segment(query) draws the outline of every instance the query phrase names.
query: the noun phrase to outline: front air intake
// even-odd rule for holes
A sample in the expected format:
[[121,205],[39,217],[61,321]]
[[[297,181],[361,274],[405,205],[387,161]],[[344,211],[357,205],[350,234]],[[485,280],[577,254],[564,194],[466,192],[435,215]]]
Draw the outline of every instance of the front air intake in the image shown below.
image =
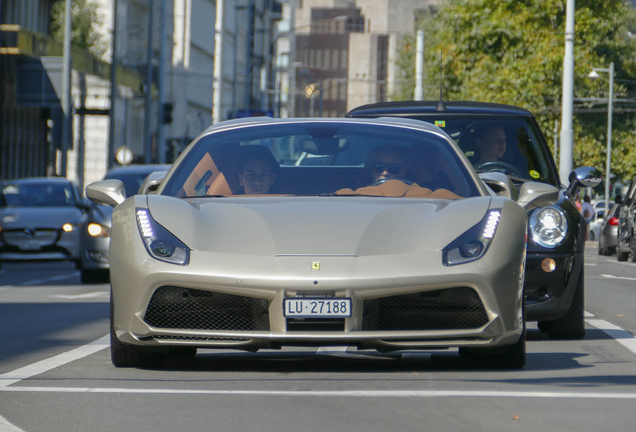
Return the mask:
[[208,291],[170,286],[165,286],[156,290],[151,299],[143,320],[149,325],[158,328],[191,330],[266,331],[270,330],[268,300]]

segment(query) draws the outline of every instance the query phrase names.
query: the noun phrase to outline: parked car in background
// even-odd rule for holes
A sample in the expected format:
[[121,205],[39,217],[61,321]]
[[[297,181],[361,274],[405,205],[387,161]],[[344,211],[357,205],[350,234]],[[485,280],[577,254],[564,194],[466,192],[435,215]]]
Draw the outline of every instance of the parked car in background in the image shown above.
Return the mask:
[[588,224],[588,233],[589,231],[588,240],[591,241],[598,241],[600,232],[600,227],[604,219],[605,211],[601,206],[601,209],[596,208],[595,213],[592,218]]
[[631,257],[632,262],[636,262],[636,240],[635,229],[636,207],[636,180],[633,180],[623,200],[623,204],[620,208],[618,226],[616,253],[618,261],[626,261]]
[[[569,188],[562,185],[549,147],[533,114],[522,108],[502,104],[456,101],[404,101],[372,104],[353,109],[346,116],[355,118],[398,117],[418,120],[434,124],[449,134],[456,142],[478,173],[505,173],[510,186],[502,183],[501,187],[510,187],[515,196],[521,188],[531,183],[537,188],[554,189],[554,195],[540,203],[525,207],[528,213],[528,233],[526,283],[525,290],[527,313],[526,318],[530,321],[538,321],[538,328],[554,339],[582,339],[585,334],[584,309],[584,251],[587,232],[585,221],[575,205],[574,199],[579,186],[594,187],[602,181],[602,173],[591,167],[580,167],[569,175]],[[502,152],[492,161],[494,144]]]
[[65,178],[49,177],[40,177],[0,181],[0,262],[30,260],[67,260],[72,261],[81,269],[82,234],[86,228],[90,204],[82,198],[76,185]]
[[598,240],[598,251],[599,255],[611,255],[616,252],[618,225],[618,217],[620,213],[621,204],[615,204],[610,207],[609,215],[603,219],[600,226]]
[[[110,263],[109,254],[110,235],[112,212],[112,207],[92,203],[84,243],[84,252],[81,259],[82,277],[82,283],[104,282],[108,280]],[[148,165],[130,165],[112,168],[106,175],[104,179],[116,179],[123,182],[126,197],[136,194],[139,190],[143,182],[152,172],[167,172],[171,165],[159,164],[150,164]]]
[[[87,196],[98,203],[114,205],[111,247],[111,360],[117,368],[165,362],[168,356],[194,356],[199,348],[254,350],[287,346],[351,345],[379,351],[457,348],[477,366],[521,369],[526,362],[523,284],[525,272],[527,214],[522,205],[535,206],[558,197],[558,188],[530,182],[519,188],[519,203],[511,199],[506,176],[500,173],[478,175],[455,143],[444,131],[426,123],[402,119],[293,118],[277,119],[261,117],[217,123],[185,150],[154,194],[124,197],[119,180],[108,180],[87,186]],[[325,156],[325,165],[280,165],[296,144],[306,153]]]

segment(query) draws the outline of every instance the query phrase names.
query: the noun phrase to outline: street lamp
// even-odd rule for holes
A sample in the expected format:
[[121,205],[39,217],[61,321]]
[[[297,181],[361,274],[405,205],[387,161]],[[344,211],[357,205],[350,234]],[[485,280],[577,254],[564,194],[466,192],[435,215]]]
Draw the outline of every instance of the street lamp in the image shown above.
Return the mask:
[[588,74],[588,78],[595,80],[599,78],[598,72],[609,72],[609,88],[608,111],[608,121],[607,144],[606,171],[605,186],[605,214],[607,217],[609,210],[609,197],[611,164],[612,138],[612,127],[613,95],[614,71],[614,62],[611,62],[609,68],[595,68]]

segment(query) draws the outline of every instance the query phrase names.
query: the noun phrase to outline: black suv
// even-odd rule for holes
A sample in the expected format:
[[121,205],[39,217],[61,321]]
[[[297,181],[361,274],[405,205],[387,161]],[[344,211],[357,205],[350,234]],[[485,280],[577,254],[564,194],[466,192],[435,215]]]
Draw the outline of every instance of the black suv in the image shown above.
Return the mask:
[[635,234],[636,202],[636,179],[631,184],[621,206],[619,216],[617,235],[617,240],[616,253],[618,261],[627,261],[630,257],[632,262],[636,262],[636,238]]
[[[525,109],[508,105],[474,102],[406,101],[380,103],[361,106],[348,112],[346,117],[402,117],[434,123],[454,139],[485,182],[497,193],[517,200],[519,188],[525,183],[534,182],[537,189],[554,190],[552,197],[539,205],[519,203],[528,211],[528,229],[525,292],[527,321],[538,321],[538,328],[554,339],[582,339],[585,335],[584,310],[584,252],[587,227],[573,200],[579,186],[594,187],[602,181],[601,172],[591,167],[578,168],[569,175],[569,188],[562,186],[552,154],[533,114]],[[484,143],[483,131],[494,128],[503,150],[496,160],[485,161],[489,149]],[[443,178],[439,181],[443,188]]]

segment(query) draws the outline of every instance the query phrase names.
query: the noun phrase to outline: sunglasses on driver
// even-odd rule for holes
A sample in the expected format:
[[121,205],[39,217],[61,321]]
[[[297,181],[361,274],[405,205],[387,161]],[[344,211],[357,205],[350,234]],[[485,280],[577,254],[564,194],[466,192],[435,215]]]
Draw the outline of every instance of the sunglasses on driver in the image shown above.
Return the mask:
[[400,173],[404,167],[402,165],[398,164],[392,164],[374,163],[372,166],[372,170],[377,173],[387,172],[390,174],[395,175]]

